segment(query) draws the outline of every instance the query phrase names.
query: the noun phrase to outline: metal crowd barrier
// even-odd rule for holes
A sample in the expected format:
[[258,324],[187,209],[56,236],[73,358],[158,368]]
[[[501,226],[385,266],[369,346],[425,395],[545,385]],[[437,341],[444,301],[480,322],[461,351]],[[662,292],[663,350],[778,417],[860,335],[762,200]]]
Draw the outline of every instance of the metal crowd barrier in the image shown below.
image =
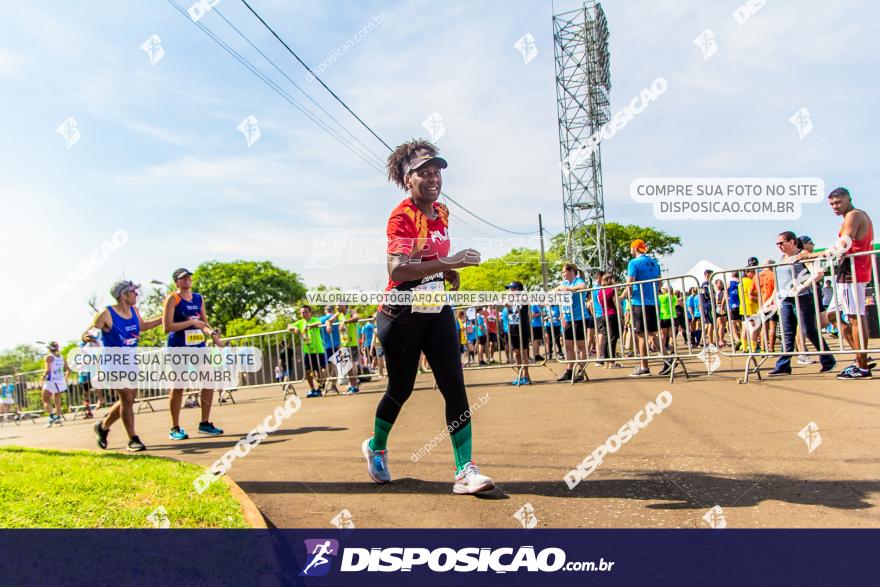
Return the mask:
[[[283,384],[285,396],[296,393],[292,384],[306,382],[304,343],[300,333],[284,330],[271,332],[224,338],[223,341],[232,346],[252,346],[260,349],[263,356],[263,365],[261,370],[255,373],[242,373],[239,388]],[[358,355],[352,372],[340,375],[330,361],[331,354],[327,348],[323,349],[325,364],[320,370],[316,380],[322,390],[328,391],[337,390],[336,382],[355,378],[359,381],[377,379],[377,374],[370,372],[363,363],[364,358],[370,359],[370,349],[366,348],[361,340],[360,331],[364,324],[373,322],[373,318],[360,318],[357,322],[358,339],[355,345],[341,345],[340,348],[357,348]],[[280,368],[282,376],[281,381],[277,380],[275,366]],[[316,323],[308,328],[324,328],[324,324]],[[342,330],[346,325],[337,325]]]
[[[467,362],[462,369],[466,371],[501,369],[513,369],[517,371],[517,379],[521,378],[525,368],[545,366],[547,360],[545,356],[538,360],[532,360],[533,344],[531,334],[531,308],[529,308],[529,320],[527,324],[518,323],[514,329],[510,324],[510,316],[519,312],[519,306],[491,305],[468,305],[452,307],[455,319],[459,321],[459,312],[465,312],[465,329],[470,323],[475,328],[479,328],[478,317],[482,308],[486,332],[478,335],[474,343],[470,342],[465,331],[465,351]],[[513,338],[515,332],[520,342],[520,362],[515,361]],[[529,344],[523,345],[525,331],[529,330]],[[495,332],[491,332],[489,318],[494,318]],[[477,365],[471,365],[471,354],[475,355]],[[474,318],[468,318],[469,309],[474,309]],[[507,327],[505,331],[504,311],[507,310]],[[482,366],[480,362],[484,356],[489,359]],[[469,348],[473,345],[474,351]],[[495,334],[494,340],[491,334]]]
[[[678,367],[689,377],[685,359],[700,359],[707,346],[707,334],[711,335],[711,330],[707,329],[704,315],[696,316],[682,325],[676,306],[684,302],[685,292],[695,291],[697,307],[701,309],[700,282],[690,274],[674,277],[600,285],[585,288],[572,294],[582,296],[584,303],[580,323],[585,335],[582,346],[578,342],[573,322],[570,334],[566,339],[566,327],[561,327],[558,335],[553,327],[552,336],[559,336],[566,351],[566,358],[558,363],[572,366],[571,383],[575,382],[580,375],[589,380],[587,369],[592,364],[651,361],[662,360],[669,368],[669,381],[673,383]],[[642,306],[631,304],[632,292],[638,289],[640,301],[645,299],[644,293],[654,289],[656,314],[649,330],[657,332],[654,337],[645,336],[646,353],[642,355],[638,347],[632,310]],[[612,318],[604,308],[597,322],[594,317],[601,292],[610,289],[613,293],[615,312]],[[664,326],[660,310],[661,303],[668,305],[670,317],[668,326]],[[684,318],[688,317],[688,309],[683,307]],[[683,341],[679,342],[678,336],[684,332]],[[701,334],[691,337],[690,332]],[[601,334],[603,339],[600,344],[598,339]],[[651,351],[651,341],[655,348]]]
[[[42,400],[42,388],[45,369],[38,369],[4,376],[0,376],[0,385],[3,389],[3,396],[8,398],[7,389],[11,386],[12,404],[0,403],[0,422],[15,420],[17,423],[23,419],[35,419],[44,413],[44,408]],[[67,413],[71,413],[75,416],[84,411],[82,405],[86,390],[85,386],[71,375],[66,378],[67,392],[62,395],[62,406],[67,408]]]
[[[761,368],[770,357],[797,356],[854,355],[880,350],[878,346],[871,346],[871,338],[880,338],[880,320],[877,301],[878,283],[878,250],[866,252],[843,256],[839,262],[820,266],[815,259],[741,268],[716,272],[710,278],[714,284],[716,278],[722,281],[724,290],[729,292],[733,280],[737,282],[741,319],[737,319],[728,311],[727,323],[730,347],[719,351],[726,356],[747,358],[744,373],[738,382],[748,383],[752,374],[762,381]],[[838,277],[844,274],[855,275],[857,258],[869,257],[872,271],[871,281],[866,282],[865,306],[860,313],[864,318],[852,333],[858,349],[845,346],[843,332],[839,333],[836,341],[826,337],[827,315],[820,292],[826,279],[831,281],[833,291],[827,307],[838,308],[838,321],[849,321],[843,311],[844,303]],[[793,342],[801,348],[784,349],[784,331],[779,314],[782,298],[793,299],[794,313],[798,325]],[[750,280],[749,289],[753,286],[758,294],[754,309],[751,303],[744,308],[742,297],[751,296],[743,286],[743,278]],[[819,348],[809,339],[814,327],[818,337]],[[770,282],[772,286],[766,296],[760,285]],[[775,332],[771,333],[771,321],[777,321]],[[801,327],[802,316],[811,324]],[[785,288],[780,292],[780,275]],[[794,290],[787,287],[788,283],[795,283]],[[782,339],[776,351],[777,337]],[[808,341],[816,350],[808,350]],[[803,330],[809,330],[806,337]]]

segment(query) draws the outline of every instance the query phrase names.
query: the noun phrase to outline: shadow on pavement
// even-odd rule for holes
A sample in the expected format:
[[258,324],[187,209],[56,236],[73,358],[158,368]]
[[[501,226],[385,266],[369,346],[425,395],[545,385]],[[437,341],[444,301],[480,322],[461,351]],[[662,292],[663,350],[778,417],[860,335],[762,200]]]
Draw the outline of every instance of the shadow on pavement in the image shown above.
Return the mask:
[[[501,500],[508,494],[541,495],[549,497],[606,499],[611,498],[639,500],[664,500],[669,503],[647,505],[651,509],[707,509],[715,505],[726,507],[753,507],[764,501],[772,500],[805,505],[818,505],[839,509],[861,509],[873,507],[867,499],[870,493],[880,492],[880,481],[815,481],[777,475],[757,475],[739,479],[721,477],[700,473],[676,471],[649,473],[640,478],[592,480],[583,481],[571,491],[563,481],[515,482],[497,482]],[[382,488],[371,482],[308,482],[308,486],[298,481],[238,481],[243,491],[254,494],[313,493],[343,494],[374,493],[380,490],[385,494],[451,494],[451,481],[426,481],[410,478],[401,478]]]
[[[148,444],[149,451],[173,450],[185,453],[193,453],[197,451],[207,451],[232,447],[247,435],[237,435],[225,434],[220,436],[206,437],[197,437],[165,444]],[[281,430],[270,433],[267,438],[259,444],[266,445],[285,442],[281,437],[298,435],[316,432],[335,432],[349,430],[343,427],[317,426],[311,426],[293,429]]]

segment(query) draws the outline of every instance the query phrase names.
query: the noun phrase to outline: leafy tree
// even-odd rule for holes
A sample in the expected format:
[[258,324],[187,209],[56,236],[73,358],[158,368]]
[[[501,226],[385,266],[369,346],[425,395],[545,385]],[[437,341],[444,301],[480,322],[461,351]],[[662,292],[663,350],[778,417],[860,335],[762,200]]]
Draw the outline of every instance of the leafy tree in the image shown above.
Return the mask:
[[8,375],[12,374],[14,369],[17,373],[41,369],[43,365],[42,359],[45,354],[45,349],[28,344],[20,344],[11,349],[0,351],[0,375]]
[[227,324],[236,319],[253,320],[257,323],[272,320],[305,295],[305,287],[297,274],[282,269],[267,261],[249,261],[240,260],[231,262],[210,261],[199,265],[194,272],[193,288],[204,296],[209,319],[213,326],[224,332]]
[[[521,281],[528,290],[541,289],[543,285],[540,257],[540,252],[534,249],[522,248],[517,248],[500,257],[486,260],[480,266],[464,268],[460,271],[461,279],[461,289],[471,291],[499,291],[512,281]],[[561,260],[556,253],[548,252],[546,256],[547,264],[548,284],[552,285],[560,272]]]
[[[632,224],[624,225],[614,222],[610,222],[605,224],[608,259],[608,264],[616,279],[621,280],[625,277],[625,270],[630,257],[630,245],[633,240],[640,239],[644,240],[648,246],[651,254],[656,257],[668,256],[674,252],[676,246],[681,244],[681,238],[650,227],[644,227]],[[551,249],[557,256],[565,257],[565,243],[564,232],[553,236],[551,243]]]

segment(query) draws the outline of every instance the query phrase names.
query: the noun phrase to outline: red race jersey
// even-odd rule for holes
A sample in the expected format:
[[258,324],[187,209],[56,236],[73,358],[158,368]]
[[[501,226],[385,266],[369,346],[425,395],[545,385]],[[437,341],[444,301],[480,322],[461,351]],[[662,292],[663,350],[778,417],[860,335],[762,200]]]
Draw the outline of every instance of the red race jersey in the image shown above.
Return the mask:
[[[436,202],[432,205],[437,213],[434,219],[430,219],[424,215],[410,198],[405,198],[392,212],[387,224],[387,254],[405,254],[411,258],[426,261],[448,256],[450,248],[448,233],[448,210],[445,205]],[[421,284],[443,280],[442,272],[421,279],[407,282],[397,282],[390,279],[386,290],[408,290]]]

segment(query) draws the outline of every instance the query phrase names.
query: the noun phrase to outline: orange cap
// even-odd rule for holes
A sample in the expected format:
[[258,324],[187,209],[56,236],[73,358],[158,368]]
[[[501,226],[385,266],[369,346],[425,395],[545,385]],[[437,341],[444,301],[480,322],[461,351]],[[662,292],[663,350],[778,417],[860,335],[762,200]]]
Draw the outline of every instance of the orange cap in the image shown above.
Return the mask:
[[647,245],[642,239],[637,239],[631,242],[631,250],[635,250],[641,252],[647,252]]

